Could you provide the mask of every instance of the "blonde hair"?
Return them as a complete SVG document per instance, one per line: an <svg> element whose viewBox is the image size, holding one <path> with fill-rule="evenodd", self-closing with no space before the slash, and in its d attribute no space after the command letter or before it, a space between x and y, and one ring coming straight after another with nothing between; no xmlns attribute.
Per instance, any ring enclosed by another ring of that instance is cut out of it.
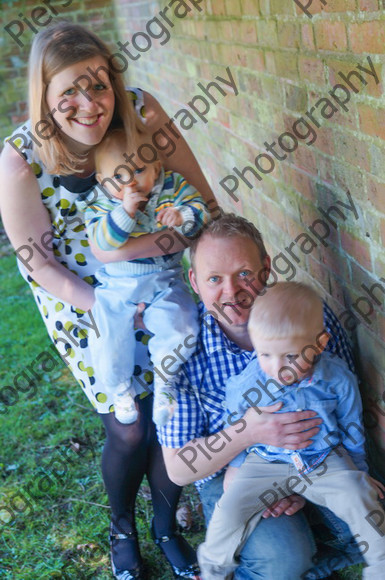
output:
<svg viewBox="0 0 385 580"><path fill-rule="evenodd" d="M248 328L251 335L258 335L268 339L277 339L285 337L302 337L309 331L314 331L315 336L323 332L323 306L321 298L312 287L303 283L290 281L291 282L279 282L272 286L265 289L264 293L257 296L250 313Z"/></svg>
<svg viewBox="0 0 385 580"><path fill-rule="evenodd" d="M259 252L260 259L262 264L268 255L262 238L261 234L254 224L243 217L232 213L225 213L223 211L219 217L211 221L203 227L199 235L192 240L190 247L190 259L192 268L195 269L195 254L200 243L206 236L210 236L214 238L236 238L240 237L248 239L254 242Z"/></svg>
<svg viewBox="0 0 385 580"><path fill-rule="evenodd" d="M86 156L70 151L63 139L61 132L52 119L46 100L46 90L53 77L64 69L74 64L100 55L106 60L107 66L112 55L107 45L92 32L79 25L68 22L61 21L42 30L36 35L32 44L29 61L29 112L33 131L43 119L47 127L44 131L52 136L40 141L40 147L33 143L34 149L45 166L48 173L54 174L69 175L81 170L73 167L81 167L86 161ZM137 135L147 131L135 112L134 108L125 89L122 75L109 71L111 85L115 96L115 104L113 116L110 127L124 127L125 132L135 140Z"/></svg>

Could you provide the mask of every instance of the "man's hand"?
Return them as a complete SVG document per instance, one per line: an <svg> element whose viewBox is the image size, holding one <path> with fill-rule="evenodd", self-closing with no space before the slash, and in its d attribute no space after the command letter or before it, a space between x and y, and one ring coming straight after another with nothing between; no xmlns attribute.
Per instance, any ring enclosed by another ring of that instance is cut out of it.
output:
<svg viewBox="0 0 385 580"><path fill-rule="evenodd" d="M282 499L274 504L263 512L262 517L266 519L270 517L278 517L284 513L289 516L294 514L304 507L305 503L305 499L301 496L296 494L294 494Z"/></svg>
<svg viewBox="0 0 385 580"><path fill-rule="evenodd" d="M370 476L368 476L371 483L376 490L380 499L384 499L385 486L379 481Z"/></svg>
<svg viewBox="0 0 385 580"><path fill-rule="evenodd" d="M277 403L267 407L252 407L247 410L243 418L246 422L246 427L243 433L249 441L245 448L249 445L256 443L264 445L271 445L287 449L293 450L306 448L312 443L311 438L315 436L319 431L318 425L323 421L312 411L300 411L277 413L282 407L282 403Z"/></svg>
<svg viewBox="0 0 385 580"><path fill-rule="evenodd" d="M238 467L230 466L228 466L226 470L223 482L223 487L224 491L226 491L233 480L235 476L239 469Z"/></svg>
<svg viewBox="0 0 385 580"><path fill-rule="evenodd" d="M130 217L134 218L139 205L143 203L147 203L149 197L143 193L139 192L134 192L128 189L124 193L122 202L125 210Z"/></svg>
<svg viewBox="0 0 385 580"><path fill-rule="evenodd" d="M158 220L162 225L170 227L175 226L181 226L184 222L182 215L178 209L169 207L160 211L157 217Z"/></svg>

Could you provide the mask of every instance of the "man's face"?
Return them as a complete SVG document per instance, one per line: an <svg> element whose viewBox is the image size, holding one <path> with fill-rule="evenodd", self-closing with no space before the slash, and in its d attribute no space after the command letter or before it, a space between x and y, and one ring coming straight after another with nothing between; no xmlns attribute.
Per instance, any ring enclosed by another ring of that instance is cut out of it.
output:
<svg viewBox="0 0 385 580"><path fill-rule="evenodd" d="M254 241L246 237L216 238L208 234L204 234L196 249L194 264L194 271L190 270L190 281L193 288L200 296L207 309L213 312L223 330L231 337L247 327L250 309L258 292L262 290L268 275L270 261L268 257L262 263L259 250Z"/></svg>

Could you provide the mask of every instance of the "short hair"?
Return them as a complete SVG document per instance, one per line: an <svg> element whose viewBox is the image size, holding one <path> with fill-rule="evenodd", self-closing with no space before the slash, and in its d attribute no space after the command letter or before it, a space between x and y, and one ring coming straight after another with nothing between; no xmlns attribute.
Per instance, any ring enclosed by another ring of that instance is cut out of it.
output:
<svg viewBox="0 0 385 580"><path fill-rule="evenodd" d="M225 213L223 211L219 217L211 221L203 227L199 235L192 242L190 246L190 259L193 270L196 251L200 243L206 236L210 236L214 238L227 238L240 237L250 239L254 242L258 249L262 263L268 255L261 234L254 224L243 217L232 213Z"/></svg>
<svg viewBox="0 0 385 580"><path fill-rule="evenodd" d="M287 281L278 283L266 288L257 296L251 309L248 327L250 335L260 335L267 339L277 339L285 337L302 337L306 332L314 330L315 334L323 332L323 306L321 298L314 288L301 282Z"/></svg>
<svg viewBox="0 0 385 580"><path fill-rule="evenodd" d="M83 164L86 157L70 150L63 140L60 130L53 121L46 100L47 87L54 76L69 66L88 59L100 56L106 60L108 68L112 54L108 47L97 35L80 25L65 21L60 21L41 30L35 37L32 44L29 61L29 113L33 132L38 123L43 120L52 129L50 138L42 140L41 145L38 150L33 142L32 146L45 166L48 173L66 175L75 173L74 166ZM147 131L136 114L130 98L125 89L123 77L120 73L113 73L109 70L110 81L115 97L115 106L110 127L124 127L127 134L132 135L134 140L137 134Z"/></svg>

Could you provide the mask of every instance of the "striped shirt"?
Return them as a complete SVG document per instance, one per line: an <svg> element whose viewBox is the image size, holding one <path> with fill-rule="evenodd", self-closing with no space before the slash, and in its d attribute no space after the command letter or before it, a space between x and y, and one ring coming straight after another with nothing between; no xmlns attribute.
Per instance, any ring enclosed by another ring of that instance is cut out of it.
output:
<svg viewBox="0 0 385 580"><path fill-rule="evenodd" d="M173 226L174 230L186 237L194 237L210 219L206 204L193 186L189 185L181 175L162 169L143 211L137 210L134 218L130 217L123 207L121 200L108 195L108 193L99 185L78 200L77 205L85 214L85 220L88 236L96 246L103 250L113 250L119 248L125 244L129 238L138 237L145 234L159 232L166 228L157 219L159 212L169 206L179 210L184 220L182 226ZM157 263L160 258L146 258L132 261L143 263ZM170 254L161 257L161 261L168 261Z"/></svg>
<svg viewBox="0 0 385 580"><path fill-rule="evenodd" d="M253 351L243 350L227 338L220 328L217 322L200 302L199 309L201 321L201 330L193 356L183 365L178 384L178 403L173 418L162 428L158 430L158 437L162 445L171 448L180 448L195 438L204 437L214 434L226 427L226 408L225 385L230 376L240 374L245 368L253 356ZM355 371L351 350L345 332L330 307L324 302L324 321L325 329L330 333L330 339L325 350L334 353L347 362L350 370ZM220 473L220 471L207 478L196 482L197 487Z"/></svg>

